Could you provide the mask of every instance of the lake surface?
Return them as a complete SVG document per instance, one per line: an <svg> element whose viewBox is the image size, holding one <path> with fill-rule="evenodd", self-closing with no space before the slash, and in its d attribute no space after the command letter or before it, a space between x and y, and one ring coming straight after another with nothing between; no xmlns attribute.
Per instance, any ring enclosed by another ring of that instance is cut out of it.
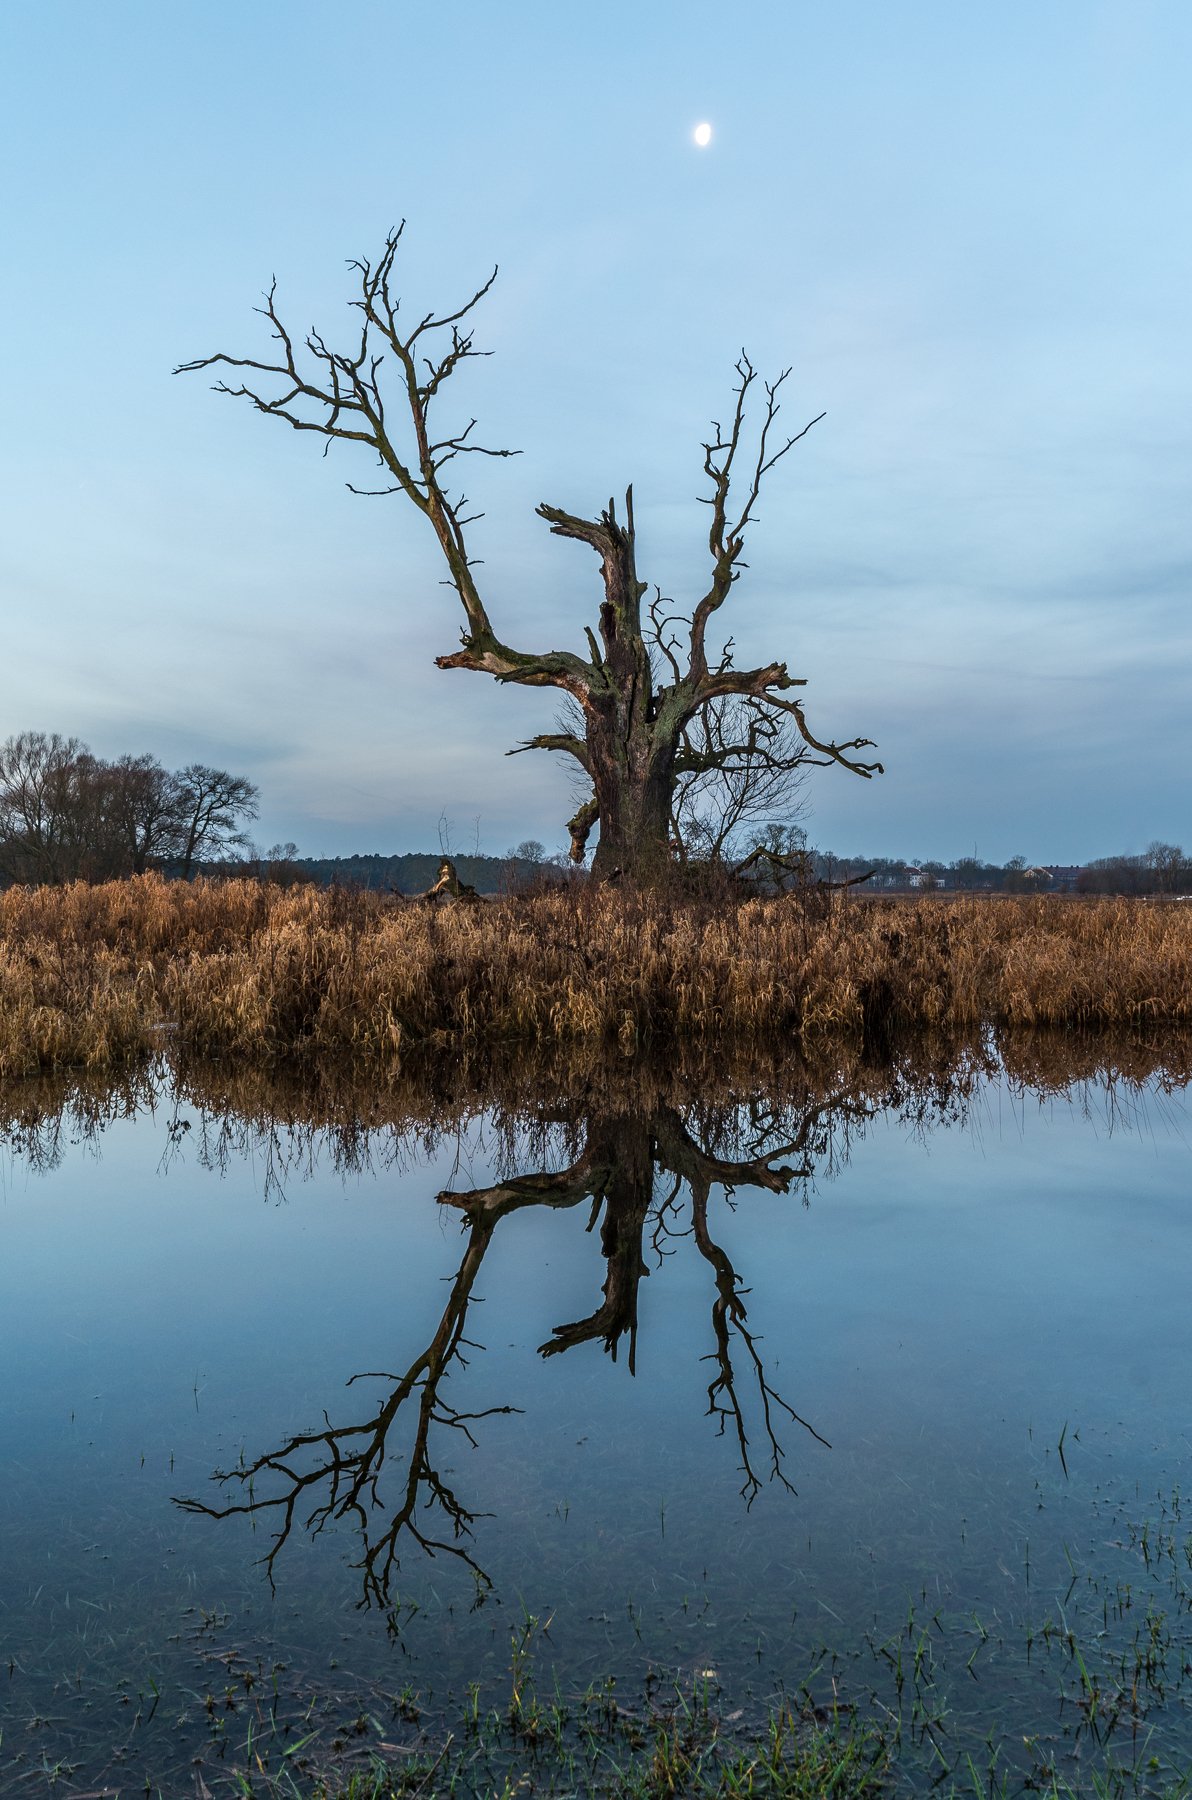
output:
<svg viewBox="0 0 1192 1800"><path fill-rule="evenodd" d="M1141 1792L1192 1766L1192 1304L1192 1117L1186 1084L1190 1047L1051 1046L896 1067L703 1084L663 1070L452 1104L322 1097L158 1071L118 1085L11 1086L0 1095L0 1728L0 1792L217 1792L260 1753L272 1769L345 1765L378 1747L433 1742L471 1707L507 1704L515 1675L577 1707L614 1677L625 1705L663 1685L706 1695L743 1732L779 1693L854 1701L901 1739L900 1783L924 1791L947 1770L1029 1779L1052 1766L1077 1783L1119 1765Z"/></svg>

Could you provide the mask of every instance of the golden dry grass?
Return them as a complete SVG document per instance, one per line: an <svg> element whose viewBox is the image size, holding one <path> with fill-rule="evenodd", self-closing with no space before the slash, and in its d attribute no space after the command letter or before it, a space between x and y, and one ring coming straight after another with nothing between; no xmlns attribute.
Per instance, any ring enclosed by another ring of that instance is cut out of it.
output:
<svg viewBox="0 0 1192 1800"><path fill-rule="evenodd" d="M686 1043L762 1046L779 1038L824 1047L915 1031L971 1032L986 1027L1131 1027L1192 1022L1192 906L1109 899L1009 898L835 901L830 909L792 899L755 899L724 907L596 889L442 908L332 890L271 888L252 882L167 884L152 876L95 886L0 893L0 1075L58 1066L108 1067L136 1060L168 1037L187 1053L262 1061L333 1056L376 1067L432 1046L473 1055L521 1042L564 1049L616 1044L623 1052Z"/></svg>

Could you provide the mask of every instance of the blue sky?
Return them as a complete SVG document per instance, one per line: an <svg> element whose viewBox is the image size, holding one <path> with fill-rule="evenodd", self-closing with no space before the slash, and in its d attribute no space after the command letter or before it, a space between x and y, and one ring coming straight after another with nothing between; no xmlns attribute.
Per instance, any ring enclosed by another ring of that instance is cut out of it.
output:
<svg viewBox="0 0 1192 1800"><path fill-rule="evenodd" d="M1189 358L1192 10L1182 0L739 4L459 4L8 0L0 12L0 197L6 254L0 308L7 400L2 465L0 736L29 727L80 734L97 750L219 762L259 782L262 842L293 837L308 854L433 847L445 813L457 846L497 851L530 835L561 846L571 793L558 758L500 753L553 718L553 698L432 666L457 640L459 623L419 520L394 502L355 500L342 485L371 471L169 372L176 363L218 349L250 355L267 347L253 304L275 273L283 317L332 337L349 325L347 258L373 252L405 216L404 293L422 309L464 296L500 262L477 338L496 355L470 370L458 406L521 457L470 469L490 612L510 642L577 644L597 602L593 560L532 517L539 499L587 512L634 482L641 574L681 601L706 572L699 445L711 417L724 415L739 346L766 372L793 365L785 418L828 415L772 477L729 624L742 659L786 657L820 733L877 738L889 772L870 784L831 769L813 779L811 838L838 851L1074 861L1164 838L1192 845L1187 772L1192 755L1192 365ZM716 132L705 152L690 137L701 118Z"/></svg>

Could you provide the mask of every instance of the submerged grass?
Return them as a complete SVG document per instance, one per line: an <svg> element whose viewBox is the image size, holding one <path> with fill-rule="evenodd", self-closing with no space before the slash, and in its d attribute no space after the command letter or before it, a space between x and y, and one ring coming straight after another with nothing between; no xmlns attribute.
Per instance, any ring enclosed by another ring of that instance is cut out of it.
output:
<svg viewBox="0 0 1192 1800"><path fill-rule="evenodd" d="M284 1722L257 1702L257 1733L232 1751L221 1719L219 1761L196 1758L211 1782L229 1781L243 1800L509 1800L520 1794L587 1800L883 1800L928 1793L949 1800L1184 1800L1192 1793L1192 1766L1159 1752L1149 1716L1166 1704L1179 1710L1188 1674L1185 1563L1192 1567L1192 1548L1177 1489L1153 1519L1118 1521L1144 1566L1149 1595L1144 1626L1114 1634L1135 1603L1131 1588L1074 1568L1066 1602L1081 1581L1103 1602L1103 1624L1082 1641L1064 1615L1025 1628L1025 1652L1053 1691L1052 1729L1022 1738L994 1700L979 1748L971 1725L956 1714L946 1671L972 1637L967 1620L909 1603L906 1619L885 1642L865 1636L875 1669L890 1672L869 1688L854 1659L822 1647L797 1692L730 1708L714 1670L697 1666L686 1679L664 1680L652 1669L628 1699L610 1674L577 1691L564 1690L547 1669L543 1686L536 1656L550 1641L550 1624L525 1611L509 1632L508 1675L484 1693L478 1683L447 1712L409 1686L374 1710L343 1701L338 1725L316 1716L317 1704ZM1011 1621L1004 1615L985 1623L974 1613L977 1641L964 1672L979 1683L972 1664L987 1646L995 1657Z"/></svg>
<svg viewBox="0 0 1192 1800"><path fill-rule="evenodd" d="M514 1795L586 1796L588 1800L791 1800L875 1800L888 1791L889 1751L879 1731L845 1713L822 1718L811 1708L775 1708L761 1730L736 1737L701 1698L675 1695L667 1705L651 1700L642 1714L621 1715L602 1695L580 1700L576 1720L556 1701L541 1726L494 1714L449 1737L437 1754L415 1753L398 1765L379 1759L343 1779L316 1779L312 1786L292 1790L310 1800L427 1800L434 1796L492 1796L492 1800L511 1800Z"/></svg>
<svg viewBox="0 0 1192 1800"><path fill-rule="evenodd" d="M556 1686L540 1698L528 1640L540 1623L533 1616L513 1631L508 1692L484 1705L477 1685L450 1718L437 1707L431 1722L424 1715L422 1696L412 1687L390 1697L379 1713L344 1701L334 1724L331 1696L312 1700L301 1717L279 1718L276 1701L256 1700L246 1737L230 1742L225 1701L207 1696L214 1754L194 1757L199 1794L231 1793L243 1800L509 1800L520 1794L552 1800L877 1800L927 1793L954 1800L1188 1800L1192 1774L1152 1756L1134 1739L1114 1754L1108 1728L1095 1717L1097 1688L1071 1632L1066 1647L1094 1701L1078 1695L1075 1708L1084 1714L1066 1773L1058 1770L1046 1749L1028 1738L1026 1762L1003 1767L1003 1744L991 1729L978 1755L950 1744L948 1707L918 1663L930 1633L921 1630L916 1650L913 1606L907 1635L907 1695L899 1691L897 1709L843 1701L833 1673L825 1704L813 1698L818 1667L797 1697L777 1699L765 1710L728 1709L718 1688L700 1680L666 1683L649 1674L642 1691L625 1704L611 1675L571 1694Z"/></svg>
<svg viewBox="0 0 1192 1800"><path fill-rule="evenodd" d="M151 876L94 886L0 893L0 1076L59 1066L111 1067L137 1060L169 1035L188 1053L268 1062L330 1055L372 1065L397 1062L430 1048L536 1043L564 1048L613 1044L625 1053L695 1040L745 1047L787 1037L808 1047L878 1042L895 1033L1026 1027L1135 1027L1192 1022L1192 907L1113 899L1023 898L881 901L787 897L717 904L593 888L438 909L374 894L307 887L285 890L250 881L172 883Z"/></svg>

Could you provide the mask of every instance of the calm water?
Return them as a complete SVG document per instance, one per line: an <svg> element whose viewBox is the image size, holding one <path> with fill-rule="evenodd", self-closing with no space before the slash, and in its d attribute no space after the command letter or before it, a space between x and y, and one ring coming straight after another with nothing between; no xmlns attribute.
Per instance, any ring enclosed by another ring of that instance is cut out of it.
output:
<svg viewBox="0 0 1192 1800"><path fill-rule="evenodd" d="M0 1455L0 1792L218 1791L265 1732L274 1759L300 1736L316 1765L454 1724L477 1683L483 1704L509 1697L511 1634L528 1636L539 1686L573 1697L612 1674L627 1699L657 1678L706 1689L745 1726L778 1691L847 1695L902 1728L904 1781L923 1786L995 1737L1002 1769L1190 1766L1192 1488L1192 1115L1170 1056L1072 1076L1053 1049L1039 1087L998 1067L851 1075L714 1098L664 1074L573 1099L392 1124L369 1095L363 1123L312 1124L290 1094L227 1113L194 1081L175 1094L166 1075L113 1094L10 1088L0 1101Z"/></svg>

